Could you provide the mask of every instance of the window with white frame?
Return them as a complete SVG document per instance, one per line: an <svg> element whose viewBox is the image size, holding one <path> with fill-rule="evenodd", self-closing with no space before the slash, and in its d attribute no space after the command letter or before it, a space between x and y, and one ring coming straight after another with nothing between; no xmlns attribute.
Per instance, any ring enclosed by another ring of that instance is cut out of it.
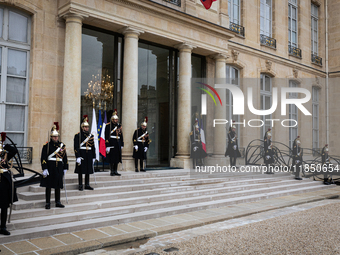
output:
<svg viewBox="0 0 340 255"><path fill-rule="evenodd" d="M272 0L261 0L260 5L260 33L269 37L272 37Z"/></svg>
<svg viewBox="0 0 340 255"><path fill-rule="evenodd" d="M272 80L270 76L261 73L260 78L260 106L261 110L267 110L271 108L272 100ZM261 128L261 139L263 138L266 131L270 128L271 128L271 122L265 120L273 118L272 117L271 113L270 115L264 115L261 117L264 124Z"/></svg>
<svg viewBox="0 0 340 255"><path fill-rule="evenodd" d="M312 54L317 55L318 55L318 10L320 8L316 5L312 3L311 6L311 50Z"/></svg>
<svg viewBox="0 0 340 255"><path fill-rule="evenodd" d="M291 149L293 144L293 143L296 138L297 138L298 134L298 126L292 127L296 124L294 121L290 121L289 126L290 124L289 131L289 145ZM298 109L296 105L294 104L289 104L289 119L294 120L297 122L298 120ZM289 83L289 87L293 88L298 87L298 83L294 81L290 81ZM297 99L298 97L298 93L289 93L289 98L292 99Z"/></svg>
<svg viewBox="0 0 340 255"><path fill-rule="evenodd" d="M5 121L0 121L0 130L6 132L8 137L12 139L15 144L19 147L26 146L28 107L28 88L30 45L30 33L31 21L30 16L15 9L0 6L0 57L1 61L0 74L1 85L0 88L0 119Z"/></svg>
<svg viewBox="0 0 340 255"><path fill-rule="evenodd" d="M298 42L298 30L297 26L298 18L298 11L297 0L289 0L288 6L289 10L288 15L288 33L289 45L290 45L297 48Z"/></svg>
<svg viewBox="0 0 340 255"><path fill-rule="evenodd" d="M230 22L232 22L236 24L240 25L240 0L228 0L228 13Z"/></svg>
<svg viewBox="0 0 340 255"><path fill-rule="evenodd" d="M232 84L236 86L239 86L240 77L240 73L238 69L232 66L226 65L226 73L227 83ZM232 94L228 91L230 90L226 90L226 110L227 114L226 118L229 122L231 119L237 122L241 121L240 120L240 116L238 115L233 115L233 99ZM240 130L240 125L235 125L236 127L236 132L239 138ZM240 140L238 137L239 145L240 147ZM229 127L228 130L229 132Z"/></svg>
<svg viewBox="0 0 340 255"><path fill-rule="evenodd" d="M313 149L315 149L319 148L319 88L315 87L313 87L312 90L312 112L313 122L312 126L313 130Z"/></svg>

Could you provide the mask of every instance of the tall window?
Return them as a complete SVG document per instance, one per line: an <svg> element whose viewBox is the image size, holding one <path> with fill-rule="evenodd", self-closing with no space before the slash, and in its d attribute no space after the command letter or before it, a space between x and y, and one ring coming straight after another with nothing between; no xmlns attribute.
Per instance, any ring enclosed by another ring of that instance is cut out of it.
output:
<svg viewBox="0 0 340 255"><path fill-rule="evenodd" d="M298 127L296 126L294 127L289 127L289 144L290 148L291 148L295 139L298 135ZM298 109L296 105L294 104L289 104L289 119L291 119L297 121L298 121ZM289 98L292 99L297 99L298 97L298 93L289 93ZM289 87L298 87L298 85L296 82L292 81L289 82ZM295 124L295 122L291 121L290 122L290 126L296 125Z"/></svg>
<svg viewBox="0 0 340 255"><path fill-rule="evenodd" d="M289 7L288 18L288 29L289 41L289 45L294 46L292 47L297 47L298 43L298 39L297 20L297 11L298 9L297 4L297 0L289 0L288 9Z"/></svg>
<svg viewBox="0 0 340 255"><path fill-rule="evenodd" d="M232 94L228 91L230 90L226 90L226 105L227 111L226 109L227 114L226 118L228 121L228 123L231 119L237 122L241 121L240 120L240 116L238 115L233 115L233 99ZM226 68L226 73L227 83L232 84L236 86L239 86L239 82L240 78L239 75L239 71L237 68L230 66L227 65ZM239 138L240 130L240 125L236 125L236 132ZM240 144L240 139L239 142Z"/></svg>
<svg viewBox="0 0 340 255"><path fill-rule="evenodd" d="M312 109L313 123L313 149L315 149L319 148L319 90L317 87L313 87L312 90L312 103L313 111Z"/></svg>
<svg viewBox="0 0 340 255"><path fill-rule="evenodd" d="M240 25L240 0L228 0L228 13L230 21L236 24Z"/></svg>
<svg viewBox="0 0 340 255"><path fill-rule="evenodd" d="M263 34L270 37L272 36L272 0L261 0L260 7L260 34Z"/></svg>
<svg viewBox="0 0 340 255"><path fill-rule="evenodd" d="M0 89L0 121L0 130L7 132L8 137L12 139L16 143L18 147L26 146L28 107L28 85L30 44L30 17L23 13L14 9L2 7L0 5L0 65L1 84Z"/></svg>
<svg viewBox="0 0 340 255"><path fill-rule="evenodd" d="M261 110L266 110L270 109L272 101L272 83L271 79L272 78L267 75L261 74L260 79L260 104ZM262 120L264 124L261 128L261 139L263 138L266 131L270 128L271 128L271 123L270 121L266 121L267 119L271 119L271 113L270 115L266 115L262 116Z"/></svg>
<svg viewBox="0 0 340 255"><path fill-rule="evenodd" d="M318 55L318 11L319 7L312 3L311 6L311 50L312 54Z"/></svg>

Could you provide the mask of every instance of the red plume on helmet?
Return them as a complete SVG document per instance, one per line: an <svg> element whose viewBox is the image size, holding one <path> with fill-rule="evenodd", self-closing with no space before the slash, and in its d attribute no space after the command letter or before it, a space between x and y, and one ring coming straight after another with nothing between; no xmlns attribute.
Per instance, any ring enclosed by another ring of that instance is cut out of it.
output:
<svg viewBox="0 0 340 255"><path fill-rule="evenodd" d="M56 130L59 131L59 123L58 122L54 122L55 127L56 125Z"/></svg>
<svg viewBox="0 0 340 255"><path fill-rule="evenodd" d="M6 138L6 133L5 132L1 132L1 136L2 142L4 142Z"/></svg>
<svg viewBox="0 0 340 255"><path fill-rule="evenodd" d="M148 117L146 115L145 120L147 124L148 122Z"/></svg>
<svg viewBox="0 0 340 255"><path fill-rule="evenodd" d="M117 109L113 109L115 110L113 111L117 113Z"/></svg>

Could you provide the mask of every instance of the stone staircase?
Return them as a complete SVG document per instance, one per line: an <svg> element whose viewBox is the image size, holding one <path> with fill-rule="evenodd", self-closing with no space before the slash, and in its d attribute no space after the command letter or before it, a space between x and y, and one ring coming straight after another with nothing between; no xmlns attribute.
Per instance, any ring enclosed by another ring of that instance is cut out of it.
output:
<svg viewBox="0 0 340 255"><path fill-rule="evenodd" d="M278 197L326 189L330 187L310 180L296 181L289 173L278 173L274 175L265 175L258 173L228 173L217 175L196 175L190 174L189 170L158 170L145 173L123 172L122 177L111 177L108 172L96 173L96 184L91 176L91 185L96 189L92 191L78 191L77 178L76 174L68 174L66 182L68 205L62 190L62 200L66 208L54 208L54 193L52 189L51 210L44 210L45 198L44 188L39 187L38 185L22 188L18 192L19 201L14 204L11 222L7 226L11 232L11 236L0 236L0 243L4 243L47 236L75 231L119 224L208 209Z"/></svg>

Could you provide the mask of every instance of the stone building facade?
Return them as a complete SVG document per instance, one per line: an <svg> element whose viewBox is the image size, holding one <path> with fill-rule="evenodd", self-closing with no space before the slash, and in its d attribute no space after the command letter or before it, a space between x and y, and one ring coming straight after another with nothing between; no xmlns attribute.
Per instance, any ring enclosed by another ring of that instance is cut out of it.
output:
<svg viewBox="0 0 340 255"><path fill-rule="evenodd" d="M1 0L0 5L2 12L2 35L0 42L2 57L0 112L3 120L0 129L11 135L19 146L33 147L33 162L38 165L42 144L48 140L48 131L56 120L61 124L61 138L68 146L71 157L74 133L78 133L81 115L87 113L92 120L92 102L86 102L85 97L88 83L97 75L107 75L114 84L114 98L108 102L107 111L117 108L125 135L125 146L123 150L123 161L127 170L133 169L131 136L140 122L149 114L149 130L153 141L150 149L148 165L189 167L190 142L188 137L194 121L191 102L191 78L232 78L243 91L251 85L255 93L254 104L260 109L262 100L270 100L272 87L300 87L308 89L314 96L305 106L314 116L305 116L292 110L290 116L298 121L299 127L293 130L279 126L273 128L273 140L289 143L293 136L300 135L306 148L319 148L328 142L333 154L340 154L338 127L340 112L338 83L340 75L340 15L340 1L318 0L219 0L214 2L211 9L206 10L198 0ZM223 126L212 128L212 118L230 118L230 107L214 107L213 102L209 100L206 129L214 131L206 133L207 151L211 160L225 162L226 132ZM245 148L251 140L260 138L265 128L241 127L239 131L240 146ZM238 117L238 122L255 118L247 109L245 115ZM281 119L279 106L271 119ZM229 95L217 89L223 102ZM16 92L20 93L19 97L13 96ZM97 101L96 112L100 108ZM270 89L266 92L266 83Z"/></svg>

